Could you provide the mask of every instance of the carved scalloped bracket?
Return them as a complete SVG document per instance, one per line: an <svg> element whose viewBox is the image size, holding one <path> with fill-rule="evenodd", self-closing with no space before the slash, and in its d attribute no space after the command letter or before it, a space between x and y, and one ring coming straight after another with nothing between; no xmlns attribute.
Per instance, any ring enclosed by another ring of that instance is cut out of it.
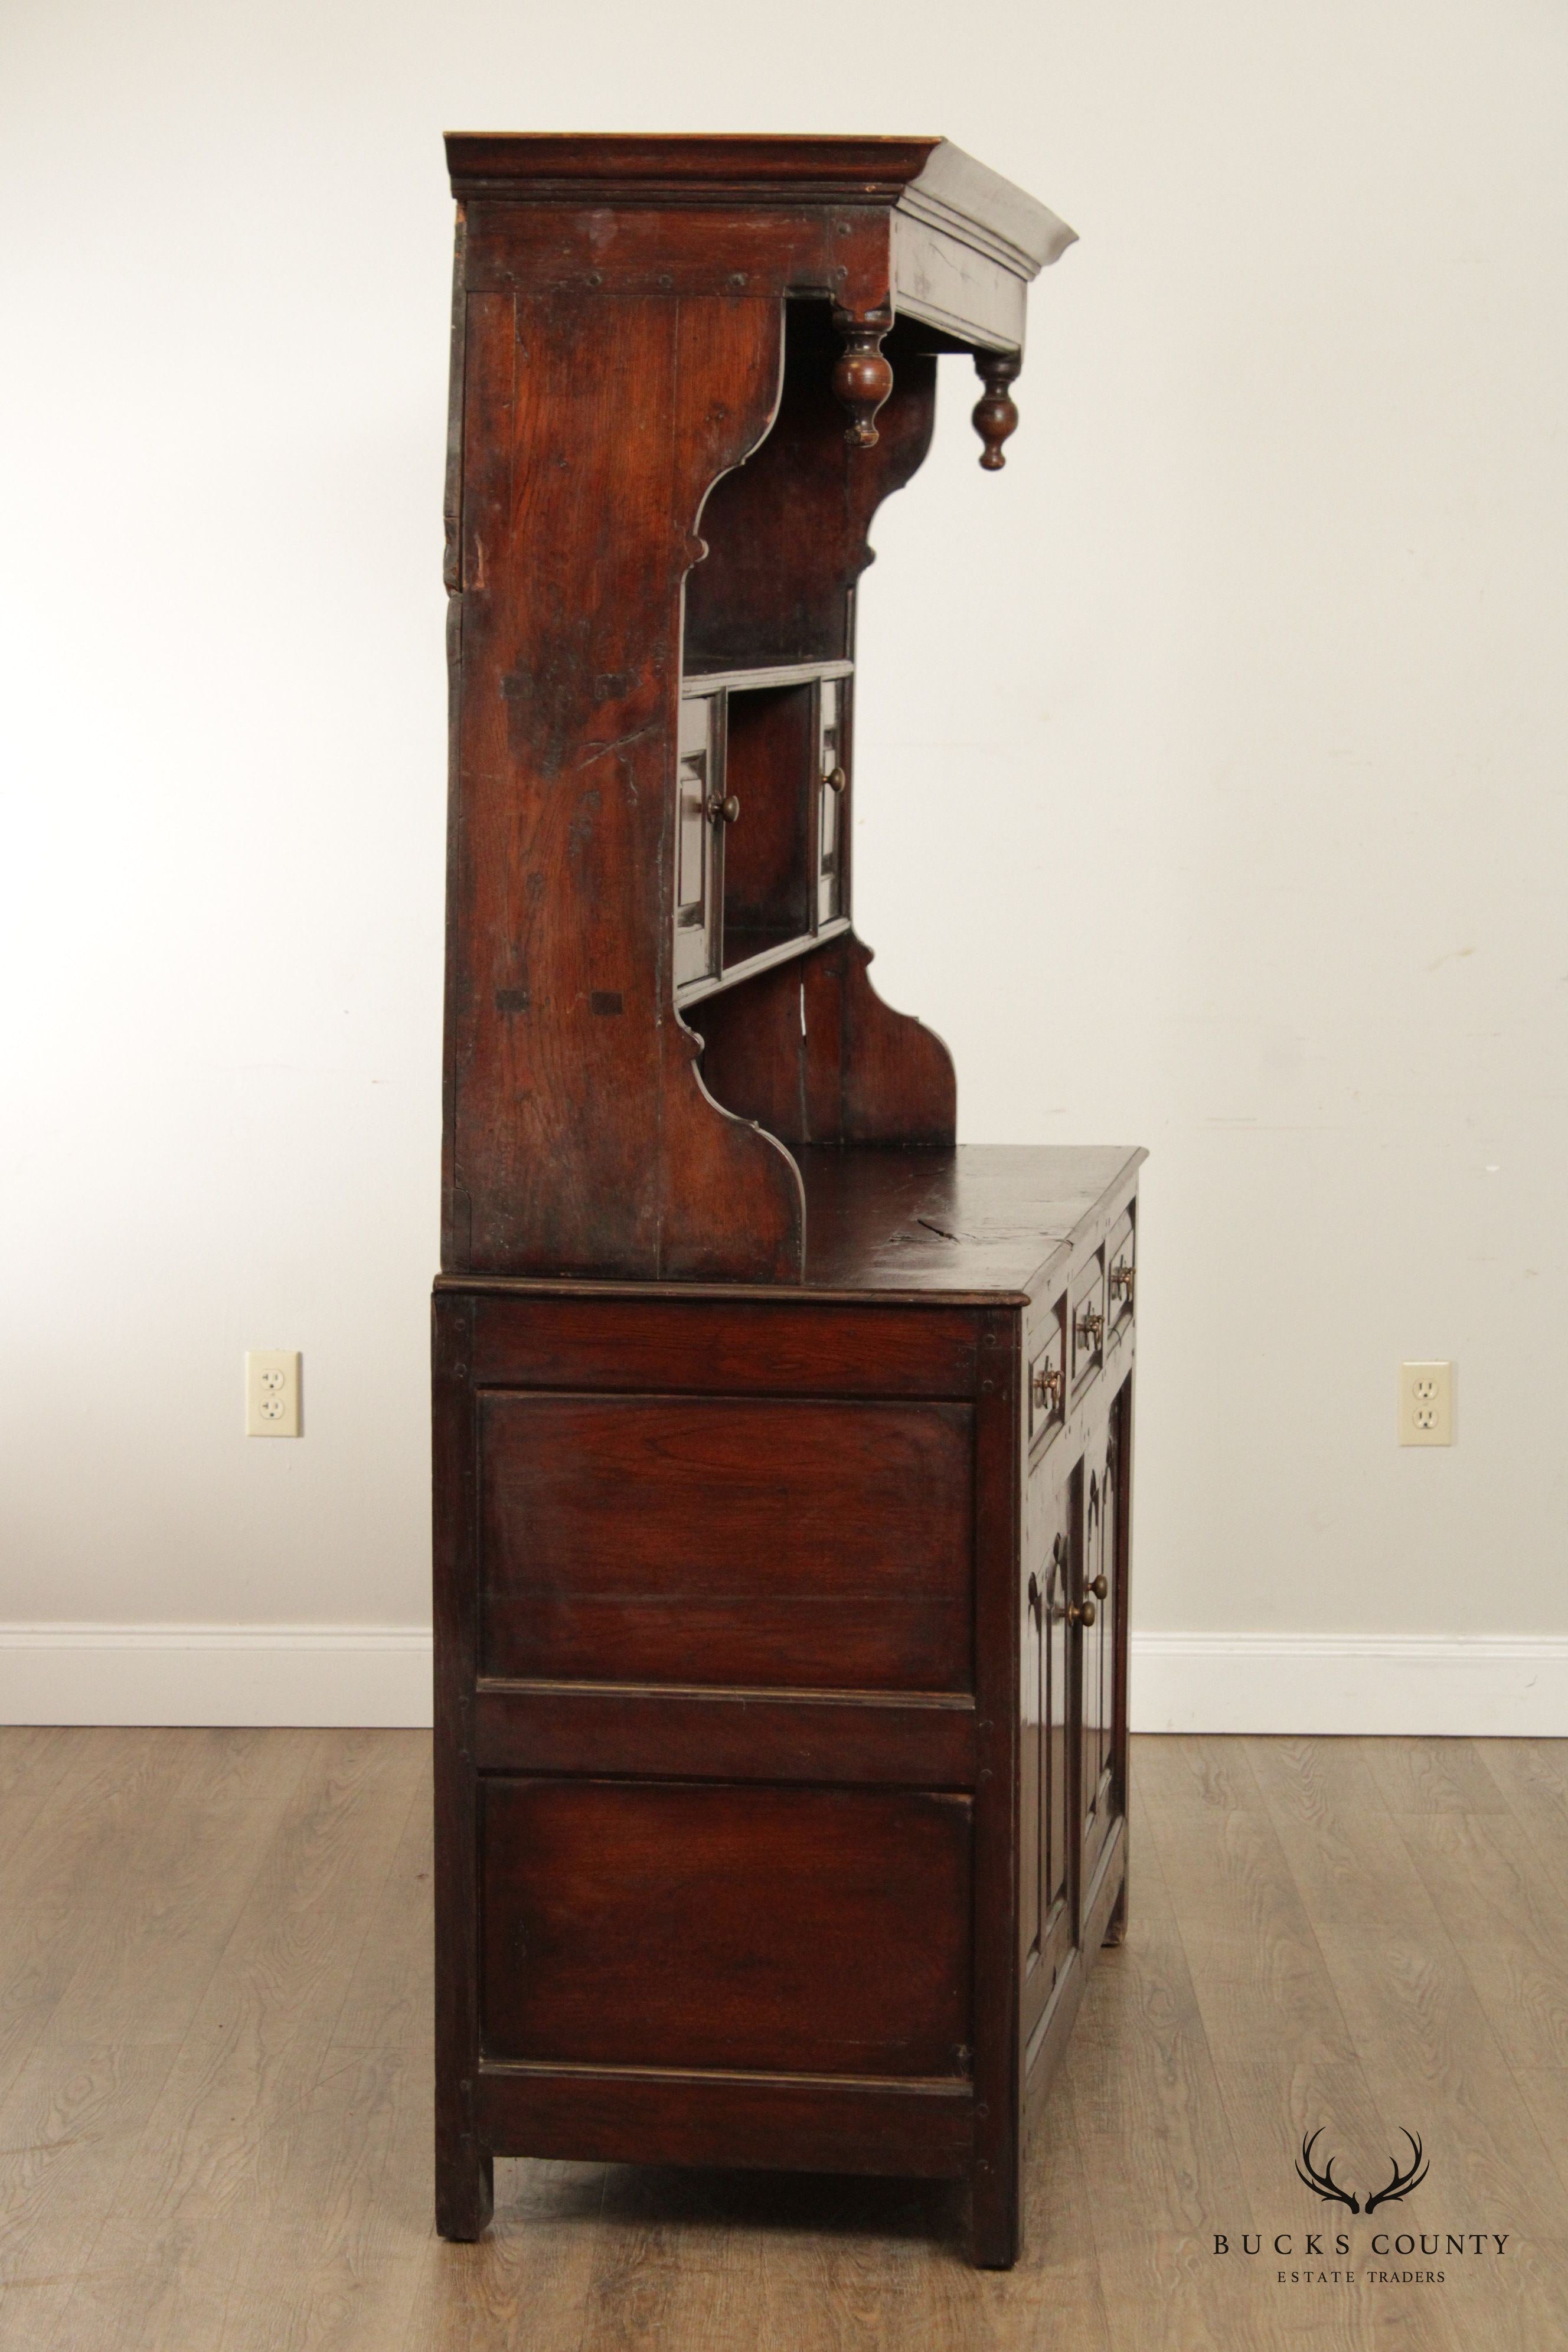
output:
<svg viewBox="0 0 1568 2352"><path fill-rule="evenodd" d="M703 1075L710 1093L742 1118L752 1119L786 1144L950 1145L955 1140L956 1085L952 1061L943 1042L917 1019L886 1005L867 977L872 951L849 933L732 992L706 1001L689 1016L704 1038Z"/></svg>

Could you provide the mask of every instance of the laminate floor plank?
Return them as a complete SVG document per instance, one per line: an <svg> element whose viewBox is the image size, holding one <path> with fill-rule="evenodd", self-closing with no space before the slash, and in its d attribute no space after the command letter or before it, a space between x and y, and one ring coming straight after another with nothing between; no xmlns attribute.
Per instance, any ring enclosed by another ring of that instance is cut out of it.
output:
<svg viewBox="0 0 1568 2352"><path fill-rule="evenodd" d="M1149 1799L1166 1885L1209 2041L1216 2052L1255 2052L1287 2046L1298 2062L1330 2067L1350 2063L1355 2054L1309 1915L1249 1763L1244 1776L1228 1755L1224 1760L1226 1782L1252 1799L1247 1807L1192 1803L1179 1781L1163 1780Z"/></svg>
<svg viewBox="0 0 1568 2352"><path fill-rule="evenodd" d="M447 2244L430 2235L401 2352L581 2352L608 2168L600 2165L510 2161L496 2164L496 2217L485 2238L474 2245Z"/></svg>
<svg viewBox="0 0 1568 2352"><path fill-rule="evenodd" d="M0 2111L0 2352L33 2352L50 2342L77 2281L84 2248L111 2214L143 2129L160 2095L174 2053L166 2045L130 2042L70 2045L53 2038L39 2041Z"/></svg>
<svg viewBox="0 0 1568 2352"><path fill-rule="evenodd" d="M1365 1759L1389 1813L1443 1812L1503 1813L1509 1810L1507 1800L1482 1752L1491 1744L1462 1738L1413 1737L1352 1739L1344 1744Z"/></svg>
<svg viewBox="0 0 1568 2352"><path fill-rule="evenodd" d="M62 2352L219 2352L244 2257L267 2225L300 2147L308 2098L404 1828L425 1745L419 1735L335 1732L312 1735L313 1757L270 1844L133 2157L119 2208L99 2234L56 2333Z"/></svg>
<svg viewBox="0 0 1568 2352"><path fill-rule="evenodd" d="M157 1731L108 1729L79 1731L75 1752L7 1854L4 1905L0 1908L0 2102L24 2069L103 1920L113 1917L126 1874L134 1872L143 1842L178 1804L180 1788L189 1770L189 1756Z"/></svg>
<svg viewBox="0 0 1568 2352"><path fill-rule="evenodd" d="M69 1727L0 1725L0 1859L7 1859L29 1825L34 1815L80 1750Z"/></svg>
<svg viewBox="0 0 1568 2352"><path fill-rule="evenodd" d="M183 2041L310 1761L314 1734L208 1728L189 1730L180 1750L184 1769L165 1806L123 1843L112 1902L99 1908L49 2022L48 2032L66 2042Z"/></svg>
<svg viewBox="0 0 1568 2352"><path fill-rule="evenodd" d="M317 2352L383 2352L403 2326L422 2269L429 2231L430 2167L427 2127L434 2099L431 1941L428 1899L432 1825L428 1752L420 1761L395 1853L297 2123L290 2162L264 2230L245 2251L231 2295L221 2352L280 2352L300 2345Z"/></svg>
<svg viewBox="0 0 1568 2352"><path fill-rule="evenodd" d="M1489 1770L1504 1796L1511 1814L1528 1832L1541 1864L1561 1891L1568 1895L1568 1740L1521 1741L1501 1739L1487 1741Z"/></svg>
<svg viewBox="0 0 1568 2352"><path fill-rule="evenodd" d="M1379 1782L1360 1742L1340 1738L1249 1739L1254 1771L1290 1873L1315 1927L1329 1925L1401 1927L1416 1935L1444 1932L1426 1885L1392 1828Z"/></svg>
<svg viewBox="0 0 1568 2352"><path fill-rule="evenodd" d="M1522 1826L1510 1817L1444 1814L1396 1816L1396 1829L1460 1955L1487 2021L1509 2063L1516 2069L1568 2068L1568 1895L1542 1872L1535 1845Z"/></svg>

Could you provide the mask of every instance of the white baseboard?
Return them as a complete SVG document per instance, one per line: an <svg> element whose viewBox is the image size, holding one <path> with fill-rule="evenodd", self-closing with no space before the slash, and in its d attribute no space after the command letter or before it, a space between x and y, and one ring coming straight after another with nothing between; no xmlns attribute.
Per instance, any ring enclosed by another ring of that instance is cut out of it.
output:
<svg viewBox="0 0 1568 2352"><path fill-rule="evenodd" d="M1131 1648L1131 1722L1137 1732L1568 1737L1568 1638L1134 1633ZM0 1723L424 1727L431 1721L431 1633L424 1627L77 1624L0 1625Z"/></svg>
<svg viewBox="0 0 1568 2352"><path fill-rule="evenodd" d="M0 1625L0 1723L56 1725L424 1727L431 1723L431 1635L427 1627L127 1624Z"/></svg>
<svg viewBox="0 0 1568 2352"><path fill-rule="evenodd" d="M1281 1734L1568 1737L1568 1638L1551 1636L1431 1636L1134 1633L1131 1643L1130 1713L1134 1731Z"/></svg>

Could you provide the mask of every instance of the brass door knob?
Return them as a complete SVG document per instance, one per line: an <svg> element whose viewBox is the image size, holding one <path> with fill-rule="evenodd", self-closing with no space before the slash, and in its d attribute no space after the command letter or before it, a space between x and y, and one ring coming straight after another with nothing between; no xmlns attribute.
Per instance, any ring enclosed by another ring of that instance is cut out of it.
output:
<svg viewBox="0 0 1568 2352"><path fill-rule="evenodd" d="M1092 1627L1096 1622L1097 1612L1094 1601L1087 1600L1080 1603L1069 1604L1067 1612L1068 1622L1087 1628Z"/></svg>
<svg viewBox="0 0 1568 2352"><path fill-rule="evenodd" d="M1089 1590L1097 1598L1103 1600L1108 1597L1109 1586L1106 1577L1102 1574L1097 1574L1089 1582Z"/></svg>
<svg viewBox="0 0 1568 2352"><path fill-rule="evenodd" d="M740 814L740 802L732 793L721 799L715 797L710 800L706 812L712 821L731 824L736 821Z"/></svg>
<svg viewBox="0 0 1568 2352"><path fill-rule="evenodd" d="M837 793L841 793L845 790L847 781L847 772L842 765L835 765L832 769L825 773L823 779L824 784Z"/></svg>

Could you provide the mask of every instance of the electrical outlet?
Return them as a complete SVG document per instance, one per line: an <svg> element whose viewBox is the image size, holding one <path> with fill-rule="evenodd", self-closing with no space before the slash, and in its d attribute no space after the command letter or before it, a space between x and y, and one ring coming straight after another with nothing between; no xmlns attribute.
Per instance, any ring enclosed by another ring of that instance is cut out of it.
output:
<svg viewBox="0 0 1568 2352"><path fill-rule="evenodd" d="M1454 1364L1448 1361L1404 1363L1400 1369L1398 1416L1398 1438L1401 1445L1451 1445L1454 1442Z"/></svg>
<svg viewBox="0 0 1568 2352"><path fill-rule="evenodd" d="M247 1352L245 1359L246 1435L263 1437L299 1437L300 1433L300 1355L296 1351L256 1350Z"/></svg>

